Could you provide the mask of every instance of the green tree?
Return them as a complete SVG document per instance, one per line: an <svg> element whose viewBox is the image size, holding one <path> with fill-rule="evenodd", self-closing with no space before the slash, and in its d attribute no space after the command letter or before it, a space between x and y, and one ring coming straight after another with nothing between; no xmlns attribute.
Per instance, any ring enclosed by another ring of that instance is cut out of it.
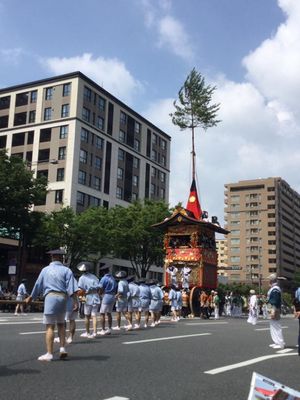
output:
<svg viewBox="0 0 300 400"><path fill-rule="evenodd" d="M33 173L26 164L20 157L14 156L9 157L5 150L0 150L0 223L1 235L7 235L15 238L19 240L18 258L17 262L18 266L17 275L18 282L22 276L23 262L23 251L30 234L34 232L36 220L40 218L40 214L32 211L32 205L42 203L46 196L47 190L47 182L45 177L34 178Z"/></svg>
<svg viewBox="0 0 300 400"><path fill-rule="evenodd" d="M143 203L139 201L132 204L127 208L117 206L111 210L112 216L112 230L111 232L113 252L114 256L129 259L137 277L146 277L151 265L162 266L164 254L163 247L163 233L153 228L152 225L161 221L170 215L167 204L163 202L156 202L147 200Z"/></svg>
<svg viewBox="0 0 300 400"><path fill-rule="evenodd" d="M64 248L66 251L66 256L68 263L73 270L81 260L89 260L95 262L99 261L102 257L110 252L111 246L109 223L109 211L102 207L97 207L89 208L80 214L76 214L71 207L65 207L58 211L55 211L45 216L38 236L35 244L42 243L45 249L58 248Z"/></svg>
<svg viewBox="0 0 300 400"><path fill-rule="evenodd" d="M22 233L24 227L30 223L30 219L31 207L35 204L40 204L47 192L47 182L45 177L34 178L33 173L27 166L25 162L19 157L14 156L10 157L7 156L6 151L0 149L0 223L1 229L6 229L10 234Z"/></svg>
<svg viewBox="0 0 300 400"><path fill-rule="evenodd" d="M205 85L205 78L193 68L178 93L178 100L174 101L175 112L170 114L173 124L180 127L180 130L191 129L192 133L192 151L193 161L192 168L193 166L192 175L194 180L195 178L195 128L200 127L205 130L210 127L216 126L221 121L217 119L217 114L221 105L217 104L211 104L213 94L216 89L216 86Z"/></svg>

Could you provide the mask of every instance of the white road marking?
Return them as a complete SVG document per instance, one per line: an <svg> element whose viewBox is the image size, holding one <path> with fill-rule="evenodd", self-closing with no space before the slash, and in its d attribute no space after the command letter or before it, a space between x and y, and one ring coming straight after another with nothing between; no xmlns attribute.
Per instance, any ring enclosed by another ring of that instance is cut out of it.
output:
<svg viewBox="0 0 300 400"><path fill-rule="evenodd" d="M131 400L128 398L116 396L113 397L105 399L103 400Z"/></svg>
<svg viewBox="0 0 300 400"><path fill-rule="evenodd" d="M270 330L269 326L268 328L258 328L254 330L256 331L265 331ZM283 326L280 328L284 329L288 329L288 326Z"/></svg>
<svg viewBox="0 0 300 400"><path fill-rule="evenodd" d="M11 322L13 321L9 322L0 322L0 325L16 325L33 324L41 324L42 321L15 321Z"/></svg>
<svg viewBox="0 0 300 400"><path fill-rule="evenodd" d="M212 369L213 370L204 371L204 373L208 374L213 375L229 371L235 369L240 368L267 360L280 357L291 356L297 355L298 357L298 353L291 353L285 354L287 353L283 354L279 354L269 355L259 357L245 361L239 363L233 364L218 368Z"/></svg>
<svg viewBox="0 0 300 400"><path fill-rule="evenodd" d="M211 335L211 333L202 333L198 334L186 335L167 337L159 338L143 340L136 341L124 342L121 344L136 344L152 342L158 341L173 340L177 339L195 337L200 336L204 336Z"/></svg>
<svg viewBox="0 0 300 400"><path fill-rule="evenodd" d="M194 326L195 325L199 326L200 325L213 325L224 324L228 324L228 322L195 322L191 323L186 323L184 324L189 326L192 325Z"/></svg>
<svg viewBox="0 0 300 400"><path fill-rule="evenodd" d="M0 322L6 322L10 320L4 319L0 319Z"/></svg>
<svg viewBox="0 0 300 400"><path fill-rule="evenodd" d="M293 351L293 349L291 348L286 348L281 350L280 350L275 353L283 354L286 353Z"/></svg>

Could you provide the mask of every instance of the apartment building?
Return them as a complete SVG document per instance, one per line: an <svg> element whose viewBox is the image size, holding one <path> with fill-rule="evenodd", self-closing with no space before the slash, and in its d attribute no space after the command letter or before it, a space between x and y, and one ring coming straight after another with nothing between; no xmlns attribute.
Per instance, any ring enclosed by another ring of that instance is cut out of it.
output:
<svg viewBox="0 0 300 400"><path fill-rule="evenodd" d="M227 239L216 239L216 248L218 259L218 277L227 277L227 272L228 262L227 257L228 253L227 248Z"/></svg>
<svg viewBox="0 0 300 400"><path fill-rule="evenodd" d="M43 204L35 205L36 211L49 211L58 210L63 206L70 206L79 213L90 206L112 207L116 205L126 206L135 200L145 198L169 201L170 136L80 72L74 72L63 75L0 89L0 149L7 149L8 155L18 156L25 160L36 176L43 175L47 177L49 191Z"/></svg>
<svg viewBox="0 0 300 400"><path fill-rule="evenodd" d="M227 272L230 281L238 281L251 283L256 283L261 286L267 286L268 277L271 273L275 273L286 278L288 284L293 281L295 273L300 272L300 195L290 187L288 183L280 177L242 181L225 185L225 219L226 227L230 232L227 238L228 266Z"/></svg>
<svg viewBox="0 0 300 400"><path fill-rule="evenodd" d="M62 204L73 207L78 212L91 205L102 205L108 207L118 204L125 205L134 200L143 198L162 199L168 202L169 188L170 137L158 128L80 72L76 72L28 83L0 90L0 148L6 148L9 155L17 155L27 161L35 173L47 176L49 183L49 192L44 204L35 208L42 210L58 210Z"/></svg>

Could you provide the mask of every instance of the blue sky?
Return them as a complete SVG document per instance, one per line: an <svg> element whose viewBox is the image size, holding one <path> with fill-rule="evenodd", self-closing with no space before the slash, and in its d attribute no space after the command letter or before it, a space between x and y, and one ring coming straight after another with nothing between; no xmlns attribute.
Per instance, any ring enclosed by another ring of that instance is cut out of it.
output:
<svg viewBox="0 0 300 400"><path fill-rule="evenodd" d="M300 0L109 0L53 0L49 2L37 0L0 0L0 88L68 72L80 70L157 125L172 137L170 204L186 203L191 179L190 136L188 132L181 132L172 125L169 115L173 110L172 103L189 72L194 67L203 75L208 83L218 86L213 101L221 103L219 117L222 121L219 125L204 132L198 131L196 146L197 160L197 181L202 207L223 220L224 196L224 184L240 180L281 175L295 190L300 191L299 173L300 151L300 116L298 103L300 95Z"/></svg>

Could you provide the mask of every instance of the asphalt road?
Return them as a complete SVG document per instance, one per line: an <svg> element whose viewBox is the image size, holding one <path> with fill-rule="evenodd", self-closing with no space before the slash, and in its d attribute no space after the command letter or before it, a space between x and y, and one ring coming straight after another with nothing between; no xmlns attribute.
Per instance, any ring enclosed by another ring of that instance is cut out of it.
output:
<svg viewBox="0 0 300 400"><path fill-rule="evenodd" d="M289 316L281 318L287 348L279 351L272 349L267 345L271 344L268 321L260 320L256 326L248 325L245 318L239 319L222 318L218 321L194 319L182 320L176 324L166 319L157 327L128 332L114 332L111 336L88 339L79 337L83 330L83 321L79 320L77 324L78 331L74 343L68 346L69 357L66 361L58 360L57 353L54 361L48 363L36 361L38 356L45 353L43 326L41 322L42 315L33 313L26 316L16 316L6 313L0 313L0 400L28 400L95 399L166 400L200 399L219 400L223 399L238 400L247 399L252 375L254 371L300 391L300 360L296 346L298 331L298 321Z"/></svg>

